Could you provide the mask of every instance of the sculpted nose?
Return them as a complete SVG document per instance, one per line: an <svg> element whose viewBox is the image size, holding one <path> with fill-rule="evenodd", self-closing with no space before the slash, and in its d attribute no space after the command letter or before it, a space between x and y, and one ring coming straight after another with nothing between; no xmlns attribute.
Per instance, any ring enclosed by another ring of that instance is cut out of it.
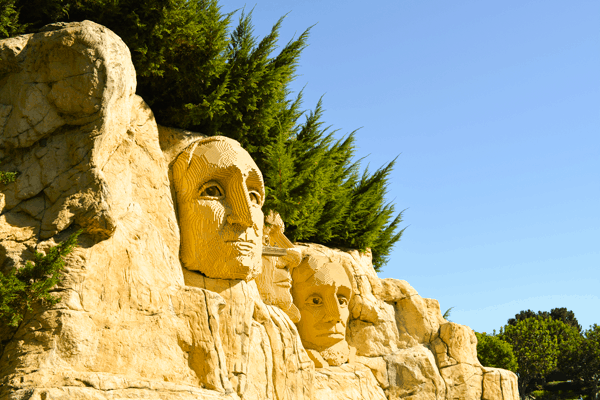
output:
<svg viewBox="0 0 600 400"><path fill-rule="evenodd" d="M342 323L341 310L337 298L333 301L328 302L325 305L325 315L324 322Z"/></svg>
<svg viewBox="0 0 600 400"><path fill-rule="evenodd" d="M237 224L245 227L249 227L253 226L253 221L251 211L251 202L246 188L242 185L236 183L231 189L229 198L230 202L231 211L226 220L231 224Z"/></svg>
<svg viewBox="0 0 600 400"><path fill-rule="evenodd" d="M298 266L301 260L301 255L300 251L292 247L293 246L290 241L291 246L286 248L287 253L284 257L279 257L276 264L277 268L287 269L289 273L296 267Z"/></svg>

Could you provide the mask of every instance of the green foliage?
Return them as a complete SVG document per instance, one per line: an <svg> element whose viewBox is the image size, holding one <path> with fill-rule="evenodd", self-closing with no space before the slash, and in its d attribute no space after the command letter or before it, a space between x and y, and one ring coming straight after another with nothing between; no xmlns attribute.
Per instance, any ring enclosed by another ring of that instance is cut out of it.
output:
<svg viewBox="0 0 600 400"><path fill-rule="evenodd" d="M10 172L0 171L0 184L7 184L15 181L16 179L17 173L15 172Z"/></svg>
<svg viewBox="0 0 600 400"><path fill-rule="evenodd" d="M137 74L137 93L151 106L159 124L193 130L208 135L222 134L239 141L249 152L263 173L267 188L265 211L273 209L279 212L286 224L286 232L292 240L300 240L347 248L372 249L374 265L378 270L386 262L392 247L401 237L402 213L395 213L393 204L384 201L393 161L371 173L365 170L361 175L359 163L353 161L355 137L353 132L337 142L322 122L323 110L321 100L313 112L302 111L302 95L291 98L289 85L295 77L301 51L307 46L309 29L278 49L279 31L284 18L275 23L269 34L260 40L254 36L250 13L242 12L236 26L231 30L232 14L224 14L215 0L19 0L3 0L13 5L7 12L14 21L17 10L20 29L27 24L28 31L34 31L51 22L91 20L106 26L120 36L129 47Z"/></svg>
<svg viewBox="0 0 600 400"><path fill-rule="evenodd" d="M444 311L443 318L449 321L449 318L451 314L451 312L454 307L452 307L448 308L445 312Z"/></svg>
<svg viewBox="0 0 600 400"><path fill-rule="evenodd" d="M538 316L536 317L531 317L520 320L513 325L506 325L500 333L500 338L512 345L518 364L517 374L519 378L519 389L521 396L526 398L532 390L536 388L535 384L544 381L545 376L555 369L558 360L559 350L557 340L551 334L549 323L563 323L554 321Z"/></svg>
<svg viewBox="0 0 600 400"><path fill-rule="evenodd" d="M581 380L586 392L590 399L596 399L600 398L600 325L594 324L589 329L584 332L583 337L579 344L577 353L577 362L575 363L575 372L577 377Z"/></svg>
<svg viewBox="0 0 600 400"><path fill-rule="evenodd" d="M494 334L489 335L486 333L481 333L475 332L478 341L477 346L477 356L482 365L489 367L501 368L516 372L518 368L518 364L517 359L510 344L503 340L498 335Z"/></svg>
<svg viewBox="0 0 600 400"><path fill-rule="evenodd" d="M307 114L304 122L295 126L289 123L280 127L277 137L265 147L266 158L262 167L267 188L267 200L264 208L277 210L286 223L286 235L294 241L307 241L345 248L372 249L374 266L378 271L387 261L387 257L394 243L400 239L404 230L397 230L403 213L398 214L392 221L395 206L383 202L394 161L371 174L366 170L359 176L359 163L353 162L355 131L336 142L333 138L334 132L323 126L321 119L323 112L322 101L319 101L314 111ZM289 107L290 113L297 113L300 96Z"/></svg>
<svg viewBox="0 0 600 400"><path fill-rule="evenodd" d="M563 308L553 308L550 312L541 311L535 312L531 310L522 311L513 318L509 319L508 323L501 331L500 337L513 345L518 361L519 388L522 397L532 396L537 399L598 399L600 394L600 326L594 325L583 333L573 311Z"/></svg>
<svg viewBox="0 0 600 400"><path fill-rule="evenodd" d="M537 400L580 400L581 398L580 387L572 382L552 382L544 385L544 389L540 390L536 390L531 393L533 398Z"/></svg>
<svg viewBox="0 0 600 400"><path fill-rule="evenodd" d="M187 2L183 0L146 0L142 1L102 0L13 0L19 12L19 22L27 25L27 32L34 32L43 26L52 23L61 21L68 22L88 19L110 27L113 31L123 38L130 48L138 74L160 76L166 69L164 53L167 49L167 45L163 43L170 34L174 35L173 39L178 40L178 31L173 31L172 22L178 21L184 23L184 29L188 28L183 20L188 16L176 9L185 8Z"/></svg>
<svg viewBox="0 0 600 400"><path fill-rule="evenodd" d="M19 13L18 9L16 5L16 0L0 0L0 38L6 38L18 35L24 32L28 25L26 25L19 23Z"/></svg>
<svg viewBox="0 0 600 400"><path fill-rule="evenodd" d="M561 321L577 330L579 332L581 332L581 327L578 322L573 311L568 310L564 307L559 308L553 308L547 316L555 320ZM543 315L547 314L545 311Z"/></svg>
<svg viewBox="0 0 600 400"><path fill-rule="evenodd" d="M553 308L550 312L544 311L539 311L536 313L531 310L522 311L515 315L515 318L508 319L508 324L513 325L518 321L537 316L540 316L544 318L551 318L555 320L561 321L568 325L573 327L579 332L581 332L581 327L578 322L573 311L568 310L563 307L561 308Z"/></svg>
<svg viewBox="0 0 600 400"><path fill-rule="evenodd" d="M45 255L36 251L33 263L29 260L25 266L17 270L13 269L6 275L0 274L0 320L9 326L16 327L20 324L26 311L33 311L32 305L37 302L42 302L49 305L55 305L59 299L50 293L51 289L60 282L60 274L64 267L64 257L70 253L77 244L77 239L82 231L78 231L63 242L50 248Z"/></svg>
<svg viewBox="0 0 600 400"><path fill-rule="evenodd" d="M583 333L573 311L562 308L553 308L550 312L526 310L516 314L514 318L509 319L507 325L502 328L499 335L489 335L476 333L478 340L478 356L483 365L499 367L515 371L519 378L519 390L522 398L549 399L598 399L600 394L600 326L594 325ZM503 345L497 341L504 341L511 345L518 364L515 370L503 361L497 361Z"/></svg>
<svg viewBox="0 0 600 400"><path fill-rule="evenodd" d="M511 318L506 322L510 325L514 326L520 321L522 321L529 318L534 318L541 314L537 313L529 309L528 310L524 310L515 315L515 318Z"/></svg>
<svg viewBox="0 0 600 400"><path fill-rule="evenodd" d="M541 388L548 380L556 380L558 376L565 380L570 379L568 371L573 369L577 361L577 351L580 341L580 335L576 327L567 324L561 320L551 318L548 314L539 313L524 317L533 313L529 309L528 312L522 312L509 322L500 332L500 338L512 345L518 363L517 374L519 378L519 390L522 397L527 397L532 391Z"/></svg>

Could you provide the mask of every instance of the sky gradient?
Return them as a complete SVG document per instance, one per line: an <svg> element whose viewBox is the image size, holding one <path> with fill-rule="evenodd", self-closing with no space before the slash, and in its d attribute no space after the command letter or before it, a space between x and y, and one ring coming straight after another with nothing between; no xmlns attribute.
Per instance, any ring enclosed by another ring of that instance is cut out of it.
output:
<svg viewBox="0 0 600 400"><path fill-rule="evenodd" d="M255 2L220 0L223 12L252 8L256 35L263 38L280 16L287 14L280 33L282 45L312 25L308 48L303 53L292 90L304 90L304 108L312 109L324 94L324 121L342 136L358 128L356 157L366 157L361 165L374 169L400 155L390 181L388 199L394 202L398 211L406 208L403 225L408 227L380 276L407 280L422 296L438 299L442 312L454 306L450 319L480 332L497 330L522 309L545 310L561 306L573 310L583 328L600 321L600 28L600 1L423 1L410 0L382 1L368 5L364 1L300 0L259 0Z"/></svg>

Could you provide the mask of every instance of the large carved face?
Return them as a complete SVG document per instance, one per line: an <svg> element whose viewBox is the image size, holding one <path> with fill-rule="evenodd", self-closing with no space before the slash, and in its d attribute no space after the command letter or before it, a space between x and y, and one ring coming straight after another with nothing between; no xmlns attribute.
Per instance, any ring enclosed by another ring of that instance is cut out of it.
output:
<svg viewBox="0 0 600 400"><path fill-rule="evenodd" d="M300 311L302 317L297 325L303 344L306 348L323 351L345 339L346 326L349 316L349 304L352 294L351 282L342 265L338 263L327 262L311 257L305 258L293 274L294 280L292 288L294 303Z"/></svg>
<svg viewBox="0 0 600 400"><path fill-rule="evenodd" d="M177 197L181 235L181 260L185 268L200 272L210 278L250 280L260 273L261 262L263 221L264 217L261 208L264 201L264 185L261 173L249 154L236 141L223 137L213 137L200 142L197 147L189 149L178 157L173 166L173 176Z"/></svg>

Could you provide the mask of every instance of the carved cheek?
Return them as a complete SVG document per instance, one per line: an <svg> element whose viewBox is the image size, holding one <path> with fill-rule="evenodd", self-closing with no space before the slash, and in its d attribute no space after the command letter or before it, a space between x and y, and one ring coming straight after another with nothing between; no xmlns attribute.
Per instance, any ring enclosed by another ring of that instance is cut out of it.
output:
<svg viewBox="0 0 600 400"><path fill-rule="evenodd" d="M264 215L262 210L260 207L252 206L251 209L252 218L254 223L254 225L260 232L262 236L264 221Z"/></svg>
<svg viewBox="0 0 600 400"><path fill-rule="evenodd" d="M221 228L222 228L225 214L225 209L221 202L216 201L196 200L190 217L194 219L194 229L198 237L207 238L212 235L218 235Z"/></svg>
<svg viewBox="0 0 600 400"><path fill-rule="evenodd" d="M219 201L211 201L209 206L210 210L210 214L212 214L212 218L215 223L218 224L218 225L220 229L224 225L225 217L225 206Z"/></svg>
<svg viewBox="0 0 600 400"><path fill-rule="evenodd" d="M347 307L343 308L342 308L340 313L341 315L341 322L344 327L346 327L348 319L349 319L349 308Z"/></svg>
<svg viewBox="0 0 600 400"><path fill-rule="evenodd" d="M263 265L262 273L256 278L256 282L259 290L269 296L273 295L277 290L277 286L273 283L277 281L275 274L274 257L264 256L260 259L262 259L262 267Z"/></svg>
<svg viewBox="0 0 600 400"><path fill-rule="evenodd" d="M273 278L274 281L277 282L283 280L290 279L290 275L287 269L283 266L278 265L279 259L275 259L276 263L271 263L271 266L273 270L272 274Z"/></svg>
<svg viewBox="0 0 600 400"><path fill-rule="evenodd" d="M326 312L325 307L323 306L318 307L308 306L309 311L311 314L313 318L315 323L319 323L320 322L324 319Z"/></svg>

